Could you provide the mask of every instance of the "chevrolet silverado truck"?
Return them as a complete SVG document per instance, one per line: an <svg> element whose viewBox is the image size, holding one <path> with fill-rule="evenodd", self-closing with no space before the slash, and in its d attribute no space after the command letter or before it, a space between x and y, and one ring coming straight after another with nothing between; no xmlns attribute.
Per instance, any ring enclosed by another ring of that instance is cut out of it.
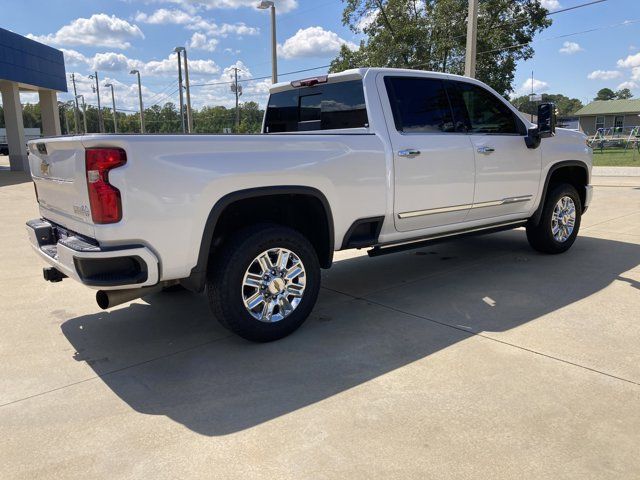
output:
<svg viewBox="0 0 640 480"><path fill-rule="evenodd" d="M41 217L26 223L30 242L49 267L44 269L45 280L58 281L68 276L96 290L98 306L107 308L177 285L195 292L205 292L213 314L224 327L251 341L272 341L292 333L305 321L315 304L320 286L320 268L331 268L334 251L364 247L372 257L460 236L524 227L530 246L541 252L558 255L572 246L592 195L590 183L592 153L582 133L555 128L555 106L540 104L536 126L486 84L470 78L433 72L396 69L364 68L274 85L271 89L260 135L93 135L47 138L29 142L29 161Z"/></svg>

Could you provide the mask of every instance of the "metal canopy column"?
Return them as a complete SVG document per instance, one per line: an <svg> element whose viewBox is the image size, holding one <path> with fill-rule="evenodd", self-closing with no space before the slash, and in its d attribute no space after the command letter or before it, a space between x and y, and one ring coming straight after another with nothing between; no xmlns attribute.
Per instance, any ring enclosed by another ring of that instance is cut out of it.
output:
<svg viewBox="0 0 640 480"><path fill-rule="evenodd" d="M17 84L12 82L0 81L0 88L2 99L7 140L9 152L10 168L13 171L29 171L27 156L26 141L24 132L22 108L20 101L19 89Z"/></svg>
<svg viewBox="0 0 640 480"><path fill-rule="evenodd" d="M42 133L44 137L61 135L60 119L57 101L57 93L52 90L38 90L42 124Z"/></svg>

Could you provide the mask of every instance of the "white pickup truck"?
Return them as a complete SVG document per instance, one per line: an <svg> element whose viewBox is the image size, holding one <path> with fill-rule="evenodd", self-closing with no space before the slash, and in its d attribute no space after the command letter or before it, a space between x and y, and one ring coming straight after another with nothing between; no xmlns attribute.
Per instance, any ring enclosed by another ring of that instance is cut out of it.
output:
<svg viewBox="0 0 640 480"><path fill-rule="evenodd" d="M456 236L525 227L530 246L544 253L562 253L572 246L591 197L592 152L581 133L555 128L555 107L551 104L540 105L537 126L531 123L495 91L475 79L432 72L394 69L364 68L272 86L261 135L94 135L48 138L29 142L29 159L41 217L26 223L31 244L50 267L44 269L45 280L58 281L68 276L98 290L97 303L104 309L177 284L195 292L205 291L214 316L228 329L252 341L270 341L290 334L305 321L316 301L320 285L320 268L330 268L335 250L370 247L369 256L381 255Z"/></svg>

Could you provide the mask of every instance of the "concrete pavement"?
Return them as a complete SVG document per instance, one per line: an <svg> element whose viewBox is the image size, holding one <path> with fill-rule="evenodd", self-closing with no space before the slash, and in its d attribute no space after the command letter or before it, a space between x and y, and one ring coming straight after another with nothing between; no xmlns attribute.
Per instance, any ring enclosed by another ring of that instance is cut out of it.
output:
<svg viewBox="0 0 640 480"><path fill-rule="evenodd" d="M22 173L0 171L0 257L4 274L0 281L0 405L0 469L3 478L523 478L637 478L640 471L640 187L603 177L576 243L568 254L547 257L531 251L521 230L462 240L371 260L359 251L339 252L333 269L324 272L322 295L311 318L294 336L265 346L246 343L211 321L204 297L184 292L157 295L102 313L95 304L92 291L69 280L52 285L41 280L41 264L26 242L23 222L37 216L32 185Z"/></svg>

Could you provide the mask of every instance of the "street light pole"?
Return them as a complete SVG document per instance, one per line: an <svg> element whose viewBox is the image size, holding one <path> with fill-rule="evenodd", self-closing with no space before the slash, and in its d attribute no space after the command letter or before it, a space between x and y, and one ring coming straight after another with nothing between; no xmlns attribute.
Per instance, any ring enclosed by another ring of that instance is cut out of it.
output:
<svg viewBox="0 0 640 480"><path fill-rule="evenodd" d="M84 95L80 94L76 96L76 102L78 98L82 98L82 103L83 119L84 133L87 134L88 132L87 126L86 109L86 104L84 99Z"/></svg>
<svg viewBox="0 0 640 480"><path fill-rule="evenodd" d="M478 0L469 0L468 7L468 18L465 59L465 76L470 77L475 77L476 71L477 29L478 7Z"/></svg>
<svg viewBox="0 0 640 480"><path fill-rule="evenodd" d="M182 130L184 134L186 130L185 125L184 113L183 90L182 73L181 52L183 49L183 47L176 47L174 50L175 53L177 53L178 65L178 75L179 93L180 111L180 115Z"/></svg>
<svg viewBox="0 0 640 480"><path fill-rule="evenodd" d="M117 115L115 99L114 88L113 84L109 83L108 83L104 86L111 89L112 99L113 112L114 128L114 133L118 133L117 122Z"/></svg>
<svg viewBox="0 0 640 480"><path fill-rule="evenodd" d="M142 96L141 81L140 72L137 70L131 70L129 74L137 74L137 78L139 94L140 121L140 130L143 135L145 133L144 120L144 110Z"/></svg>
<svg viewBox="0 0 640 480"><path fill-rule="evenodd" d="M257 8L265 10L270 8L271 20L271 33L272 67L272 84L276 84L278 80L277 69L277 53L276 30L276 15L275 4L273 1L263 0L258 4Z"/></svg>
<svg viewBox="0 0 640 480"><path fill-rule="evenodd" d="M89 75L89 78L95 79L95 91L97 95L98 120L98 128L100 133L104 133L104 124L102 116L101 105L99 86L99 80L98 73L96 70L93 75Z"/></svg>

